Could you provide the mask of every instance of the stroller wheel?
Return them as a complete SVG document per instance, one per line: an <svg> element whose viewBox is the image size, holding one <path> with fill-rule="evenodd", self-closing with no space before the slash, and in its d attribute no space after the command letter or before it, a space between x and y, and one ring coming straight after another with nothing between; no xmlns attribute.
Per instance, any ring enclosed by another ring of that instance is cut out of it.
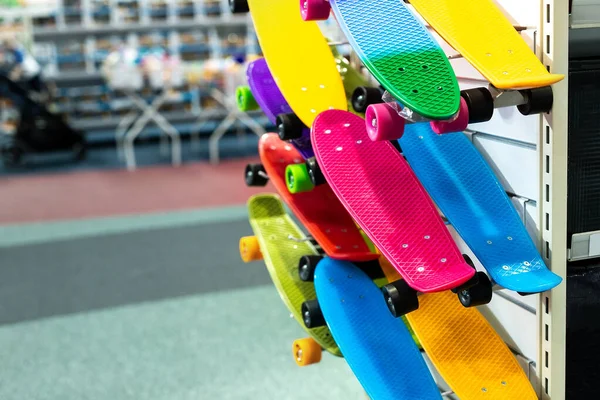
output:
<svg viewBox="0 0 600 400"><path fill-rule="evenodd" d="M14 144L5 144L2 148L1 152L3 161L6 166L15 166L20 164L22 160L23 151L18 145Z"/></svg>

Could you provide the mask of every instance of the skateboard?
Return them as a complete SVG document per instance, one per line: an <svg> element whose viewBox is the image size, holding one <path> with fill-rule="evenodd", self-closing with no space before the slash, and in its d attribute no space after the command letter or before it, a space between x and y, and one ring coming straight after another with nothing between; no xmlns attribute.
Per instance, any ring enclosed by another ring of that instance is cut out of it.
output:
<svg viewBox="0 0 600 400"><path fill-rule="evenodd" d="M365 261L374 260L378 258L368 247L360 231L348 213L328 185L320 185L310 191L293 194L289 192L286 183L286 165L304 163L299 152L291 145L283 141L274 133L267 133L260 138L258 146L262 166L271 183L275 186L281 197L300 221L322 248L324 252L332 258L356 261ZM256 166L248 166L246 173L246 179L260 168Z"/></svg>
<svg viewBox="0 0 600 400"><path fill-rule="evenodd" d="M433 200L466 243L471 249L495 282L502 287L522 293L534 293L546 291L558 285L563 280L547 268L514 207L490 167L465 135L461 132L439 135L432 131L429 124L413 124L405 126L405 133L399 141L403 153L412 169Z"/></svg>
<svg viewBox="0 0 600 400"><path fill-rule="evenodd" d="M477 400L504 400L509 399L536 400L537 396L530 382L509 348L482 315L475 309L461 307L449 292L439 293L423 294L420 298L420 309L405 316L406 317L429 358L449 386L460 399ZM382 257L380 264L388 280L392 281L400 278L396 270ZM465 335L465 327L469 328Z"/></svg>
<svg viewBox="0 0 600 400"><path fill-rule="evenodd" d="M329 109L347 109L347 102L342 81L332 53L327 42L316 23L304 23L298 10L296 0L230 0L230 7L233 12L250 11L259 43L270 70L280 90L296 115L306 126L310 127L314 119L321 111Z"/></svg>
<svg viewBox="0 0 600 400"><path fill-rule="evenodd" d="M250 63L246 71L249 88L241 87L236 90L236 96L238 105L243 111L253 107L253 99L265 114L271 123L277 124L277 116L281 114L289 114L294 113L277 86L264 57ZM308 127L304 126L298 128L298 135L290 141L302 155L306 159L314 156L310 142L310 131Z"/></svg>
<svg viewBox="0 0 600 400"><path fill-rule="evenodd" d="M470 280L475 274L474 269L465 262L433 203L408 164L391 143L383 141L377 142L369 140L363 119L348 112L331 109L320 114L315 121L311 134L311 139L320 170L332 189L367 236L400 273L409 287L418 292L434 292L456 288ZM418 308L417 293L412 293L403 301L398 302L398 306L411 304L407 312Z"/></svg>
<svg viewBox="0 0 600 400"><path fill-rule="evenodd" d="M269 274L280 297L295 319L306 331L310 338L296 341L293 347L293 355L299 365L304 366L318 362L321 357L321 347L336 356L341 356L341 352L332 337L327 327L321 327L310 329L305 327L301 310L303 301L314 299L316 295L314 285L310 282L303 282L298 275L298 261L302 256L319 254L310 241L298 239L306 239L305 235L286 213L278 196L273 194L253 195L248 202L249 221L255 236L243 237L240 241L240 252L242 259L246 262L254 261L263 258Z"/></svg>
<svg viewBox="0 0 600 400"><path fill-rule="evenodd" d="M563 75L549 73L502 12L491 0L438 0L434 2L427 0L411 0L411 4L436 32L477 69L491 84L500 89L523 89L540 87L553 84L563 79Z"/></svg>
<svg viewBox="0 0 600 400"><path fill-rule="evenodd" d="M336 19L353 49L370 72L393 97L405 106L426 118L437 120L446 120L454 117L459 109L460 93L456 77L444 52L425 27L403 1L391 0L330 0L329 2L321 0L301 0L301 13L304 19L327 19L330 6L333 11Z"/></svg>
<svg viewBox="0 0 600 400"><path fill-rule="evenodd" d="M419 350L413 341L408 330L401 320L393 318L382 301L380 290L363 271L349 262L325 258L317 264L314 279L317 300L305 303L303 307L305 318L318 319L327 325L350 367L371 400L399 398L406 399L441 399L441 395Z"/></svg>

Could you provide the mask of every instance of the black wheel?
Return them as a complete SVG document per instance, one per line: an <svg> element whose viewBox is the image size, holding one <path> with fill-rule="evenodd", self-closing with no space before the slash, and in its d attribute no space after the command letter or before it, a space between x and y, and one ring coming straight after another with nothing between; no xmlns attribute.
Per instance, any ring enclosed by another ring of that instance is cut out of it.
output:
<svg viewBox="0 0 600 400"><path fill-rule="evenodd" d="M363 271L371 280L375 280L385 278L385 275L380 265L378 260L370 260L372 261L356 262L354 263L357 267Z"/></svg>
<svg viewBox="0 0 600 400"><path fill-rule="evenodd" d="M312 282L314 279L314 274L316 267L319 262L323 257L319 256L311 255L306 256L302 256L299 261L298 266L298 272L301 280L305 282Z"/></svg>
<svg viewBox="0 0 600 400"><path fill-rule="evenodd" d="M245 181L247 186L265 186L268 181L264 167L260 164L248 164L245 169Z"/></svg>
<svg viewBox="0 0 600 400"><path fill-rule="evenodd" d="M538 292L517 292L520 296L524 297L540 293Z"/></svg>
<svg viewBox="0 0 600 400"><path fill-rule="evenodd" d="M303 133L304 125L300 119L293 113L287 114L279 114L276 118L276 124L278 132L279 138L282 140L290 140L297 139L301 137Z"/></svg>
<svg viewBox="0 0 600 400"><path fill-rule="evenodd" d="M548 112L552 109L553 103L553 92L551 86L519 91L526 99L526 103L518 106L517 107L522 115L530 115Z"/></svg>
<svg viewBox="0 0 600 400"><path fill-rule="evenodd" d="M480 87L461 91L461 95L468 107L469 111L469 123L477 123L489 121L492 118L494 110L494 100L491 94L487 88Z"/></svg>
<svg viewBox="0 0 600 400"><path fill-rule="evenodd" d="M382 92L377 88L360 86L355 89L352 95L351 99L351 103L354 110L359 113L364 113L369 105L383 102L382 97Z"/></svg>
<svg viewBox="0 0 600 400"><path fill-rule="evenodd" d="M13 144L7 144L2 147L2 155L3 161L6 166L16 166L21 164L23 154L23 150L17 144L11 143Z"/></svg>
<svg viewBox="0 0 600 400"><path fill-rule="evenodd" d="M405 280L398 280L382 287L382 291L387 305L392 315L397 318L418 309L419 305L417 292L408 285Z"/></svg>
<svg viewBox="0 0 600 400"><path fill-rule="evenodd" d="M304 323L306 327L310 329L320 327L325 325L326 323L323 315L317 300L311 300L303 302L301 309Z"/></svg>
<svg viewBox="0 0 600 400"><path fill-rule="evenodd" d="M473 307L488 304L492 298L492 284L487 275L483 272L477 272L476 276L478 280L477 284L468 288L463 289L458 292L458 296L461 303L464 307Z"/></svg>
<svg viewBox="0 0 600 400"><path fill-rule="evenodd" d="M229 7L231 12L235 14L240 13L245 13L249 12L248 0L229 0Z"/></svg>
<svg viewBox="0 0 600 400"><path fill-rule="evenodd" d="M316 186L326 183L326 181L318 164L315 158L313 157L307 159L306 162L308 172L312 183Z"/></svg>

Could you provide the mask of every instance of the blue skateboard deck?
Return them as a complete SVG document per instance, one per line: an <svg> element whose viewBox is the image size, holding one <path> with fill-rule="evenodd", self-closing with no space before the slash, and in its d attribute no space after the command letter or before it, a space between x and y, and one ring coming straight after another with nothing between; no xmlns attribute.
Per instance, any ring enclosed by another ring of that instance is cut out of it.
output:
<svg viewBox="0 0 600 400"><path fill-rule="evenodd" d="M382 300L382 293L369 277L352 263L326 258L317 265L314 278L315 289L321 310L333 337L350 367L367 393L371 400L390 399L432 399L441 400L441 395L422 356L402 320L393 317Z"/></svg>
<svg viewBox="0 0 600 400"><path fill-rule="evenodd" d="M251 92L260 108L265 114L271 123L275 124L277 115L282 114L293 113L293 111L285 99L278 87L269 69L265 59L261 58L252 62L248 65L246 73L248 82ZM305 159L315 156L310 143L310 128L304 127L302 136L290 142L295 146Z"/></svg>
<svg viewBox="0 0 600 400"><path fill-rule="evenodd" d="M487 163L466 136L461 132L439 135L432 131L429 124L425 123L406 124L404 135L399 141L404 155L420 181L443 213L482 264L494 281L502 287L515 291L527 293L534 293L546 291L560 284L563 279L550 271L545 264L509 198Z"/></svg>
<svg viewBox="0 0 600 400"><path fill-rule="evenodd" d="M459 111L460 93L455 74L444 52L425 27L402 0L330 0L331 7L340 26L352 47L363 63L386 90L400 103L425 117L438 120L450 119Z"/></svg>

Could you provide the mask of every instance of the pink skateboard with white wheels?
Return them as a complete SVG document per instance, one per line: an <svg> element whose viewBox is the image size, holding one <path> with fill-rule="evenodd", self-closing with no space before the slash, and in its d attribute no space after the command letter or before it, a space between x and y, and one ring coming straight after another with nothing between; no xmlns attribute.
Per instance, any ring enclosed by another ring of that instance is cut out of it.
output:
<svg viewBox="0 0 600 400"><path fill-rule="evenodd" d="M466 283L475 275L475 270L465 262L432 201L401 154L387 141L370 141L365 128L365 120L348 112L337 110L321 112L314 122L311 134L312 143L319 166L328 183L347 210L380 251L400 273L409 287L418 292L435 292L456 288Z"/></svg>

